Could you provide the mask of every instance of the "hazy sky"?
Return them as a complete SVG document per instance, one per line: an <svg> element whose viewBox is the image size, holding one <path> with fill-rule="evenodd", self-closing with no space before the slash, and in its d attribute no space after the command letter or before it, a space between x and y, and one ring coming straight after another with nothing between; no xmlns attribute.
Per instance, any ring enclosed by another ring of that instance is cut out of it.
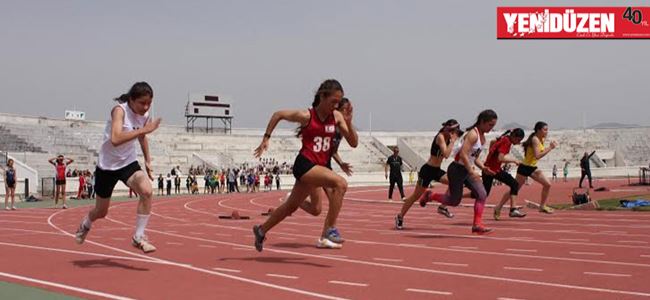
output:
<svg viewBox="0 0 650 300"><path fill-rule="evenodd" d="M361 129L368 129L371 112L373 130L431 130L450 117L459 119L463 125L472 121L480 110L491 107L498 112L501 124L514 121L531 127L537 119L549 121L551 127L580 127L585 112L588 126L605 121L650 125L650 40L523 40L496 40L496 6L552 5L554 1L152 1L0 1L0 112L62 117L65 109L84 110L90 120L105 120L113 103L111 99L126 91L136 81L148 81L155 90L155 114L163 117L165 123L184 124L183 112L188 92L213 92L234 97L234 127L264 127L273 110L284 108L304 108L310 105L315 90L322 80L333 77L339 80L355 106L355 122ZM592 1L562 2L579 6L621 6L622 1ZM650 1L626 1L625 5L650 6Z"/></svg>

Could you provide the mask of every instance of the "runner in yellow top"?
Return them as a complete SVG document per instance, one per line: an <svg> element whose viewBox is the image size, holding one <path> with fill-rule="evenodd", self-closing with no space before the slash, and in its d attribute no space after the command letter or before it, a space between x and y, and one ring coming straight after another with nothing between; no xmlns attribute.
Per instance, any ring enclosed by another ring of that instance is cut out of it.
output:
<svg viewBox="0 0 650 300"><path fill-rule="evenodd" d="M557 143L555 141L551 141L548 149L545 148L544 141L548 134L548 125L544 122L539 121L535 124L534 131L522 145L525 152L525 158L519 166L517 170L517 174L516 178L520 187L524 184L527 177L531 178L543 186L541 194L540 212L551 214L554 211L549 207L546 204L551 186L548 180L541 170L537 169L537 162L555 148L557 147Z"/></svg>

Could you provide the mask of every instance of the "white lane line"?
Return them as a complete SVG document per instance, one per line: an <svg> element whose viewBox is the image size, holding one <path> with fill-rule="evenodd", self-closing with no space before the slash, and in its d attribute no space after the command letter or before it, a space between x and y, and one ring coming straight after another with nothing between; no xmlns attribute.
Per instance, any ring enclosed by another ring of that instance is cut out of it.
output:
<svg viewBox="0 0 650 300"><path fill-rule="evenodd" d="M215 233L213 235L226 237L230 237L232 236L231 234Z"/></svg>
<svg viewBox="0 0 650 300"><path fill-rule="evenodd" d="M449 246L448 248L456 249L469 250L478 250L478 247L470 246Z"/></svg>
<svg viewBox="0 0 650 300"><path fill-rule="evenodd" d="M216 246L210 245L199 245L199 247L208 248L217 248Z"/></svg>
<svg viewBox="0 0 650 300"><path fill-rule="evenodd" d="M222 268L214 267L216 268L212 268L212 270L224 272L237 273L241 273L241 270L231 269L226 268Z"/></svg>
<svg viewBox="0 0 650 300"><path fill-rule="evenodd" d="M648 242L646 241L641 241L625 240L620 240L622 241L618 241L618 243L622 243L639 244L648 244Z"/></svg>
<svg viewBox="0 0 650 300"><path fill-rule="evenodd" d="M285 275L279 274L275 274L269 273L265 276L272 277L288 279L296 279L300 278L297 276Z"/></svg>
<svg viewBox="0 0 650 300"><path fill-rule="evenodd" d="M589 242L589 239L559 239L559 241L563 241L576 242Z"/></svg>
<svg viewBox="0 0 650 300"><path fill-rule="evenodd" d="M329 283L334 284L344 285L362 287L367 287L368 285L369 284L362 283L348 282L344 281L340 281L332 280L333 281L329 281Z"/></svg>
<svg viewBox="0 0 650 300"><path fill-rule="evenodd" d="M633 275L627 274L622 274L608 273L590 272L583 272L584 274L589 275L602 276L619 277L630 277Z"/></svg>
<svg viewBox="0 0 650 300"><path fill-rule="evenodd" d="M291 241L296 240L297 240L297 238L285 237L278 237L278 239L289 240L293 240Z"/></svg>
<svg viewBox="0 0 650 300"><path fill-rule="evenodd" d="M640 257L649 258L650 258L650 255L640 255Z"/></svg>
<svg viewBox="0 0 650 300"><path fill-rule="evenodd" d="M335 258L346 258L349 256L342 255L326 254L321 255L323 256Z"/></svg>
<svg viewBox="0 0 650 300"><path fill-rule="evenodd" d="M238 247L234 247L231 249L238 251L252 251L255 249L249 248Z"/></svg>
<svg viewBox="0 0 650 300"><path fill-rule="evenodd" d="M167 245L183 245L183 243L173 242L166 242Z"/></svg>
<svg viewBox="0 0 650 300"><path fill-rule="evenodd" d="M405 244L401 243L399 244L398 245L398 246L403 247L426 247L426 244Z"/></svg>
<svg viewBox="0 0 650 300"><path fill-rule="evenodd" d="M188 232L191 234L196 235L201 235L205 233L200 232Z"/></svg>
<svg viewBox="0 0 650 300"><path fill-rule="evenodd" d="M579 255L588 255L597 256L601 256L605 255L604 253L592 252L577 252L571 251L570 254Z"/></svg>
<svg viewBox="0 0 650 300"><path fill-rule="evenodd" d="M401 233L397 232L381 232L378 234L383 235L397 235Z"/></svg>
<svg viewBox="0 0 650 300"><path fill-rule="evenodd" d="M95 296L103 297L111 299L120 300L134 300L131 298L115 295L97 291L72 286L48 281L41 280L37 279L3 272L0 272L0 276L8 277L13 279L25 281L58 288Z"/></svg>
<svg viewBox="0 0 650 300"><path fill-rule="evenodd" d="M499 300L526 300L524 299L514 298L500 297L496 299Z"/></svg>
<svg viewBox="0 0 650 300"><path fill-rule="evenodd" d="M592 287L548 282L544 282L520 279L458 272L454 272L397 265L392 265L362 260L334 258L301 252L273 249L267 249L268 252L280 253L313 258L322 258L363 265L383 267L389 269L394 269L415 271L432 274L438 274L478 279L484 279L512 283L519 283L540 286L564 288L568 289L616 294L650 297L650 293ZM172 234L157 230L150 230L153 232L182 238L207 241L203 239ZM557 260L590 262L594 263L602 261L567 258L552 258ZM211 224L202 224L202 225L239 230L244 230L248 231L248 228L245 229ZM206 240L218 244L234 246L242 246L234 243L214 240ZM537 256L532 256L516 254L508 254L508 256L515 256L533 258L537 258ZM186 202L185 207L189 210L198 213L205 213L195 209L188 208ZM628 263L623 265L648 266L644 264L630 264ZM427 247L431 249L448 250L445 248ZM189 265L185 267L195 269ZM490 254L499 255L495 252ZM395 245L386 243L384 245ZM617 262L614 264L623 264Z"/></svg>
<svg viewBox="0 0 650 300"><path fill-rule="evenodd" d="M372 259L376 261L393 262L403 262L403 259L398 259L382 258L374 258Z"/></svg>
<svg viewBox="0 0 650 300"><path fill-rule="evenodd" d="M505 250L507 251L516 252L520 252L535 253L539 251L535 249L515 249L509 248Z"/></svg>
<svg viewBox="0 0 650 300"><path fill-rule="evenodd" d="M408 288L404 290L408 292L424 293L429 294L444 295L448 296L453 294L450 292L440 291L430 290L420 289Z"/></svg>
<svg viewBox="0 0 650 300"><path fill-rule="evenodd" d="M114 237L110 239L114 240L121 241L127 240L125 238L115 237Z"/></svg>
<svg viewBox="0 0 650 300"><path fill-rule="evenodd" d="M530 271L539 272L543 271L543 269L533 268L529 268L515 267L511 267L505 266L507 267L503 267L503 269L508 270L526 271Z"/></svg>
<svg viewBox="0 0 650 300"><path fill-rule="evenodd" d="M451 266L464 267L468 267L468 264L456 263L437 262L436 262L431 262L436 265Z"/></svg>

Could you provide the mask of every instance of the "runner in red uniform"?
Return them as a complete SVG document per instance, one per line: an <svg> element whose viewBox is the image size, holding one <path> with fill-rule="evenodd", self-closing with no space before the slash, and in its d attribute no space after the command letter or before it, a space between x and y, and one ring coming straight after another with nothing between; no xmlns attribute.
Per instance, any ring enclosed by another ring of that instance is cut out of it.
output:
<svg viewBox="0 0 650 300"><path fill-rule="evenodd" d="M336 110L343 96L343 88L338 81L330 79L323 82L316 93L311 110L289 110L277 111L272 116L261 144L255 151L255 156L260 157L268 147L272 131L281 120L299 123L301 127L302 147L293 167L293 173L296 180L289 198L275 210L263 224L254 226L255 246L258 251L262 251L266 233L290 214L294 212L314 189L322 187L333 188L334 192L329 198L330 204L321 237L316 246L326 248L338 248L342 246L333 242L327 237L331 235L339 236L335 225L347 187L347 181L342 177L331 170L330 161L337 126L340 130L341 134L352 147L356 147L358 143L358 136L352 125L352 109L347 110L345 115Z"/></svg>
<svg viewBox="0 0 650 300"><path fill-rule="evenodd" d="M55 158L48 159L50 163L55 166L56 172L56 177L55 181L56 185L55 194L55 209L57 206L59 201L59 197L63 198L62 199L62 208L64 209L68 208L65 202L66 184L66 169L68 165L75 161L72 159L65 159L63 155L60 155Z"/></svg>

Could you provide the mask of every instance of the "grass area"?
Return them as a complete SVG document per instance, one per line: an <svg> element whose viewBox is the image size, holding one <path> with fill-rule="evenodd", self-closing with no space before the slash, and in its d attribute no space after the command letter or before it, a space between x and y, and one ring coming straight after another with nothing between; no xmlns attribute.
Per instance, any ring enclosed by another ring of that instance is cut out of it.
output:
<svg viewBox="0 0 650 300"><path fill-rule="evenodd" d="M17 284L5 282L0 282L0 299L24 300L31 299L38 299L61 300L76 300L82 298L78 298L61 294L59 294L42 289L31 287L29 287Z"/></svg>
<svg viewBox="0 0 650 300"><path fill-rule="evenodd" d="M597 200L599 206L598 210L613 211L623 210L636 211L650 211L650 206L640 207L635 207L630 209L619 207L620 203L619 201L624 199L627 200L650 199L650 194L642 194L640 195L636 195L619 198L605 199L601 200ZM574 206L572 203L567 203L563 204L556 204L550 206L555 209L561 210L570 208Z"/></svg>

